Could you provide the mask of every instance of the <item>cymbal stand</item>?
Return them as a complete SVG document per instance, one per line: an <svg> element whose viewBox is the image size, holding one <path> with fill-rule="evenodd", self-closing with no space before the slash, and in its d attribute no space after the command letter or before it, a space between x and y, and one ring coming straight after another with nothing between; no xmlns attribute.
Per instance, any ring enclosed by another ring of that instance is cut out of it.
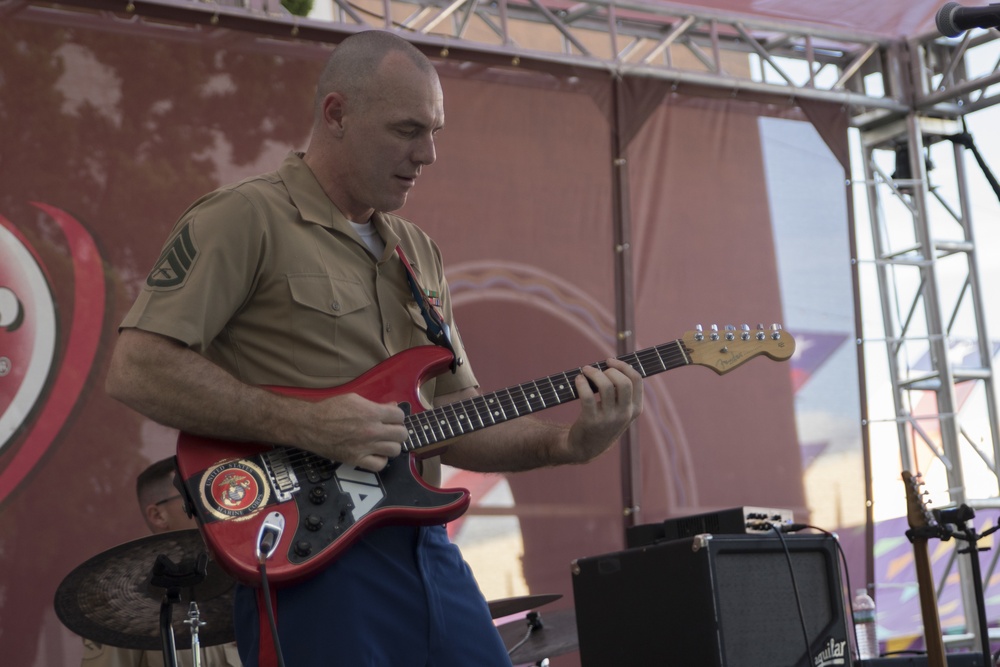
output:
<svg viewBox="0 0 1000 667"><path fill-rule="evenodd" d="M207 575L208 555L202 552L196 561L189 560L176 564L168 557L162 554L158 555L153 565L150 585L164 589L160 610L160 627L165 667L177 667L176 644L172 624L172 605L181 602L181 591L185 588L190 589L203 582ZM195 667L200 667L200 651L196 650L196 625L192 625L192 645Z"/></svg>
<svg viewBox="0 0 1000 667"><path fill-rule="evenodd" d="M196 602L192 600L189 605L188 618L183 622L190 627L192 659L192 667L202 667L199 628L207 624L200 620L200 613Z"/></svg>

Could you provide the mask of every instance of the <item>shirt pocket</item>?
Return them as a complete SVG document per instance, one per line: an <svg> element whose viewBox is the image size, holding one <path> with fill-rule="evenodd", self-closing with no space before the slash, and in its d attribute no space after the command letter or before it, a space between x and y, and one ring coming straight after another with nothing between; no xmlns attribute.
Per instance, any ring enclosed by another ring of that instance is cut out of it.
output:
<svg viewBox="0 0 1000 667"><path fill-rule="evenodd" d="M287 323L292 343L292 358L297 369L308 376L353 377L358 375L358 363L363 364L365 340L378 335L379 329L378 317L374 315L370 296L358 281L321 274L290 274L287 278L291 300L291 312ZM360 367L362 372L368 368Z"/></svg>

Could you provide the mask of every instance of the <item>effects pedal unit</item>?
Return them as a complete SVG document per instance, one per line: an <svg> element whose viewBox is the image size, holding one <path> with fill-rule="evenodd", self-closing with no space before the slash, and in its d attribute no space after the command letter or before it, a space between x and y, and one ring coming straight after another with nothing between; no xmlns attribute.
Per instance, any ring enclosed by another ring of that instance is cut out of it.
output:
<svg viewBox="0 0 1000 667"><path fill-rule="evenodd" d="M745 506L700 514L668 519L662 522L629 527L626 532L626 543L629 548L638 547L684 538L706 533L715 534L763 534L773 532L772 527L793 524L793 514L791 510L749 506Z"/></svg>

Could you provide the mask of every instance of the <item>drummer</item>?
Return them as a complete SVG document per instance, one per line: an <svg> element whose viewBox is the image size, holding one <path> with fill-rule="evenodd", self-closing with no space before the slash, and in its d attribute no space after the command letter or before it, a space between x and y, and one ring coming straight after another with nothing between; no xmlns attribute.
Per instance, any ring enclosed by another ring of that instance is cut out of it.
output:
<svg viewBox="0 0 1000 667"><path fill-rule="evenodd" d="M155 534L171 531L197 528L196 522L185 513L179 492L173 485L174 465L172 457L153 463L137 476L136 493L142 515L151 532ZM85 638L82 667L163 667L164 663L162 651L147 651L102 645ZM221 645L202 647L202 667L241 667L235 642ZM189 667L193 664L191 650L177 650L177 667Z"/></svg>

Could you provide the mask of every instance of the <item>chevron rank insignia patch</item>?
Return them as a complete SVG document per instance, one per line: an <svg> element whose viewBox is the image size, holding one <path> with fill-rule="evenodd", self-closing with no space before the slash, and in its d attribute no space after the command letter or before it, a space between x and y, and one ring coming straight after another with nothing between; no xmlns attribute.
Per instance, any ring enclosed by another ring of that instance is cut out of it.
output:
<svg viewBox="0 0 1000 667"><path fill-rule="evenodd" d="M189 223L185 225L166 248L157 261L155 266L147 278L146 284L152 288L166 289L178 287L184 283L197 256L198 251L193 239Z"/></svg>

